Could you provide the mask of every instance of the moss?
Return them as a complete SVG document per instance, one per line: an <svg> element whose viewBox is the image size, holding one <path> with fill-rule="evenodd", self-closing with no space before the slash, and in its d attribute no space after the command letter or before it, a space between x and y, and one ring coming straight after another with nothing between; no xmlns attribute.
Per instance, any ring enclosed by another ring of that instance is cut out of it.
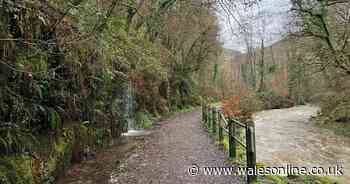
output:
<svg viewBox="0 0 350 184"><path fill-rule="evenodd" d="M315 184L313 183L322 184L340 184L340 182L333 178L328 177L324 176L298 176L294 178L295 179L290 181L294 181L298 183L307 184Z"/></svg>
<svg viewBox="0 0 350 184"><path fill-rule="evenodd" d="M276 184L288 184L288 183L285 179L285 177L273 175L268 175L265 177L269 180L270 180Z"/></svg>
<svg viewBox="0 0 350 184"><path fill-rule="evenodd" d="M320 182L322 183L320 184L338 184L341 182L336 179L332 177L322 176L323 177L319 176L315 176L315 180L319 181Z"/></svg>
<svg viewBox="0 0 350 184"><path fill-rule="evenodd" d="M244 164L246 162L245 158L246 160L245 148L238 143L237 142L236 153L237 157L232 160L235 164ZM225 135L223 140L222 144L225 150L229 150L229 139L227 135Z"/></svg>
<svg viewBox="0 0 350 184"><path fill-rule="evenodd" d="M257 168L267 167L265 163L259 162L257 162L256 165Z"/></svg>
<svg viewBox="0 0 350 184"><path fill-rule="evenodd" d="M48 170L51 176L57 177L58 176L66 169L70 166L72 154L73 140L71 137L67 138L63 137L61 137L57 139L59 140L54 144L54 149L52 155L51 155L47 164L48 166Z"/></svg>
<svg viewBox="0 0 350 184"><path fill-rule="evenodd" d="M224 136L223 143L224 148L225 150L229 150L229 141L228 136Z"/></svg>
<svg viewBox="0 0 350 184"><path fill-rule="evenodd" d="M296 175L284 176L270 175L266 175L264 176L260 176L259 175L257 184L340 184L340 182L334 178L333 177L317 176L306 176ZM265 167L269 166L264 163L260 162L256 163L257 168Z"/></svg>
<svg viewBox="0 0 350 184"><path fill-rule="evenodd" d="M14 167L8 160L1 158L0 161L0 183L8 184L12 183L16 183L17 179L17 175L16 171Z"/></svg>
<svg viewBox="0 0 350 184"><path fill-rule="evenodd" d="M79 126L68 128L64 128L60 134L55 139L52 144L46 139L38 141L44 141L42 145L46 146L48 150L38 150L47 157L39 160L34 159L28 156L16 156L0 157L0 184L21 184L44 183L54 183L55 178L64 173L65 171L71 164L74 146L79 146L82 148L96 145L101 146L105 140L107 142L110 138L108 132L101 129L92 128L81 125Z"/></svg>
<svg viewBox="0 0 350 184"><path fill-rule="evenodd" d="M28 156L10 156L6 157L1 157L0 160L1 165L0 166L0 179L1 183L7 184L30 184L34 183L34 181L32 173L32 158Z"/></svg>

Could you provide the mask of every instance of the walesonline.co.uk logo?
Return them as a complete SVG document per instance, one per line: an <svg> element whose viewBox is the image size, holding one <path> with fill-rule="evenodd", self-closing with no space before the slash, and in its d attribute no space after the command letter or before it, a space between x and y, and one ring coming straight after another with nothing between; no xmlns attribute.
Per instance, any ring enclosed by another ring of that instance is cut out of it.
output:
<svg viewBox="0 0 350 184"><path fill-rule="evenodd" d="M234 176L255 175L277 175L281 176L298 175L302 175L325 176L342 176L344 173L343 167L338 165L329 167L301 167L297 166L289 165L278 167L261 167L257 168L257 167L253 168L239 167L200 167L194 164L188 169L189 175L194 176L200 175L213 176L230 176L230 175Z"/></svg>

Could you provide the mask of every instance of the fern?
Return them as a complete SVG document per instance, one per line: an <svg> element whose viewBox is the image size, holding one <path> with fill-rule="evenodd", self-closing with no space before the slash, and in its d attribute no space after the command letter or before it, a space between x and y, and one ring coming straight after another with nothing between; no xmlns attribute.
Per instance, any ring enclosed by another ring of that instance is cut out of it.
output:
<svg viewBox="0 0 350 184"><path fill-rule="evenodd" d="M0 127L0 155L18 154L31 151L33 146L36 142L36 140L32 134L21 129L17 126L12 124L7 123L3 123Z"/></svg>

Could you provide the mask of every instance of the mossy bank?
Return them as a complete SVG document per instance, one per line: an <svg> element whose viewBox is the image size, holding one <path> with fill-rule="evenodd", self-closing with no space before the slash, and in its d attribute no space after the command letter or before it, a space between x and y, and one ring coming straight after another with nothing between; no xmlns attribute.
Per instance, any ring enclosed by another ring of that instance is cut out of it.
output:
<svg viewBox="0 0 350 184"><path fill-rule="evenodd" d="M81 125L76 125L69 128L65 128L60 132L53 136L42 137L38 138L38 143L33 150L36 150L36 153L28 153L19 155L0 156L0 184L37 184L45 183L43 184L53 183L57 177L64 174L68 167L73 163L93 158L96 151L107 146L111 142L112 138L110 132L103 129L88 127L83 124ZM45 150L38 148L45 146Z"/></svg>

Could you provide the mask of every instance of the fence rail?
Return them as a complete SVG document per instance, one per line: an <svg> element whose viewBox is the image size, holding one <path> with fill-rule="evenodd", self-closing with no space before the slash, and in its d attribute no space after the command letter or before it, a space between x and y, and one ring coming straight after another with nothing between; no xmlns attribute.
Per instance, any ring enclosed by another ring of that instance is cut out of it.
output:
<svg viewBox="0 0 350 184"><path fill-rule="evenodd" d="M226 118L225 116L219 108L205 104L202 107L202 121L204 126L209 130L216 136L217 135L220 143L222 143L224 139L224 132L228 137L228 145L229 158L237 158L237 143L244 147L246 151L246 159L247 169L254 169L256 165L256 158L255 131L254 122L250 119L246 120L245 122L241 122L235 119L230 118ZM257 175L247 175L247 183L250 184L256 182L257 179ZM243 128L245 133L245 142L239 139L239 133L236 129Z"/></svg>

